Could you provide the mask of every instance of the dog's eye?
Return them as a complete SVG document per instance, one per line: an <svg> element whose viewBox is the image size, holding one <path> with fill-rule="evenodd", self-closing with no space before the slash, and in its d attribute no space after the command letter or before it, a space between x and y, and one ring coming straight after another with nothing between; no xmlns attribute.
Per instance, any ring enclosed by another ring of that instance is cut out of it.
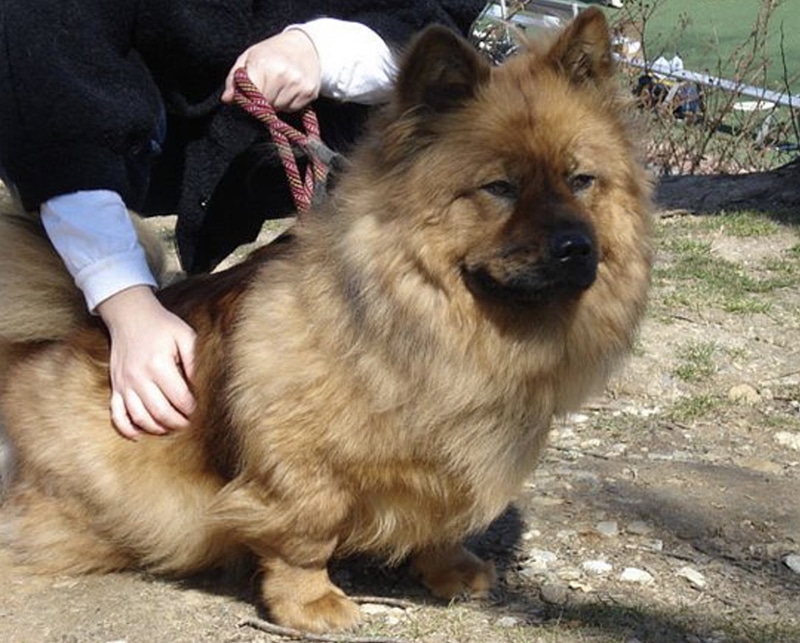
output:
<svg viewBox="0 0 800 643"><path fill-rule="evenodd" d="M569 177L568 182L570 188L573 193L579 193L591 187L595 181L595 176L590 174L578 173Z"/></svg>
<svg viewBox="0 0 800 643"><path fill-rule="evenodd" d="M518 195L518 189L516 185L508 181L502 180L496 180L481 186L481 189L496 197L506 199L516 199Z"/></svg>

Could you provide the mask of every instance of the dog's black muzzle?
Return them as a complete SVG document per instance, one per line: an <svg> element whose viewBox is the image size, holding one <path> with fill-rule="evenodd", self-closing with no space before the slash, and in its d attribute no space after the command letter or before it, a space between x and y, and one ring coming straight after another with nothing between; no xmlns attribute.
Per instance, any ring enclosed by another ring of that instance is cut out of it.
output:
<svg viewBox="0 0 800 643"><path fill-rule="evenodd" d="M545 241L535 253L529 246L516 245L503 251L498 257L487 263L464 268L464 277L468 287L475 295L520 303L543 303L551 300L576 296L590 287L596 280L599 256L596 238L588 225L578 222L569 222L547 232Z"/></svg>

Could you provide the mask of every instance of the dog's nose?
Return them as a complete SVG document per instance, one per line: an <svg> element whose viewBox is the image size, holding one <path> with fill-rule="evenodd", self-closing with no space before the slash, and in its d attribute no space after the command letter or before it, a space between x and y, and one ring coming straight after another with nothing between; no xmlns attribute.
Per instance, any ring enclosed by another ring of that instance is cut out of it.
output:
<svg viewBox="0 0 800 643"><path fill-rule="evenodd" d="M555 260L564 263L575 261L584 261L592 256L593 252L593 242L591 238L583 232L571 230L554 234L550 239L550 243L551 257Z"/></svg>
<svg viewBox="0 0 800 643"><path fill-rule="evenodd" d="M553 232L548 239L550 255L550 264L554 279L559 283L561 288L566 291L578 291L586 289L594 283L597 272L597 254L593 237L585 229L571 227Z"/></svg>

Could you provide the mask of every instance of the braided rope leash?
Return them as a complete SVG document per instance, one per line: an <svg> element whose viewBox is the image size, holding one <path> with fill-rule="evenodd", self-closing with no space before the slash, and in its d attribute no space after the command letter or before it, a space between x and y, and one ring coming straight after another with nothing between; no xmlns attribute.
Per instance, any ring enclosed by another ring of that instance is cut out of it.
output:
<svg viewBox="0 0 800 643"><path fill-rule="evenodd" d="M247 75L245 69L241 68L234 72L234 100L240 107L266 125L276 146L287 177L295 204L300 213L307 211L315 200L319 199L323 195L331 165L338 155L325 145L320 136L320 130L317 117L313 109L307 107L302 111L301 120L305 132L300 131L282 120L277 114L273 106L267 101ZM309 159L304 174L298 166L295 148L299 149Z"/></svg>

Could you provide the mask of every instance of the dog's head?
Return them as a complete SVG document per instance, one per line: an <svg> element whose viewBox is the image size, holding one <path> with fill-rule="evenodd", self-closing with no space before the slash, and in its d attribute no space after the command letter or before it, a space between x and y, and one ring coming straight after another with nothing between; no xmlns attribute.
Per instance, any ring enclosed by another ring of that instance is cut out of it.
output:
<svg viewBox="0 0 800 643"><path fill-rule="evenodd" d="M477 299L490 303L528 307L579 298L601 278L612 279L619 262L636 261L644 272L650 256L642 246L649 202L649 187L620 109L624 106L614 76L608 25L601 11L589 8L550 43L536 44L499 67L493 67L468 43L443 28L431 27L414 42L400 69L395 99L385 112L366 153L365 163L371 166L370 181L379 185L384 223L402 225L406 232L394 238L408 240L411 252L417 252L417 264L437 283L456 278Z"/></svg>

